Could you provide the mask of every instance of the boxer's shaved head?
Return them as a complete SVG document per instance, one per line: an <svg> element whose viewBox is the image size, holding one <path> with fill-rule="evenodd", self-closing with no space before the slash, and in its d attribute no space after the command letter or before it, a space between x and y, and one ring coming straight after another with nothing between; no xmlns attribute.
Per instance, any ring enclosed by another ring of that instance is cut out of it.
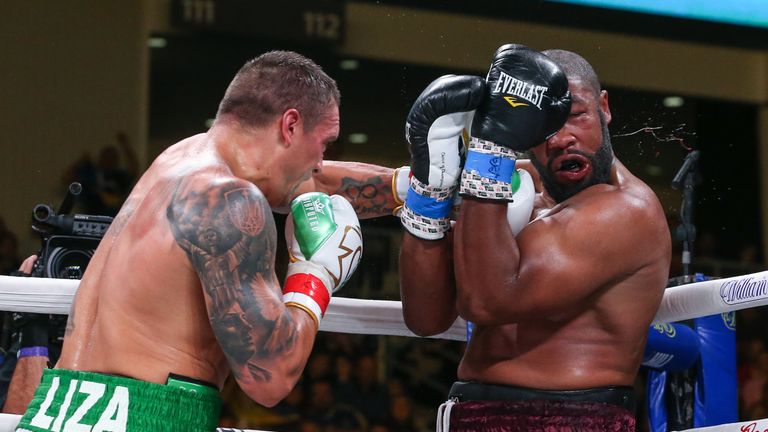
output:
<svg viewBox="0 0 768 432"><path fill-rule="evenodd" d="M571 146L561 149L554 148L546 159L538 159L531 151L529 155L532 163L536 168L547 191L556 202L562 202L589 187L598 184L606 184L610 182L613 152L608 124L609 120L600 108L601 95L602 91L598 76L593 68L581 55L565 50L553 49L542 52L557 64L567 76L573 100L572 110L592 113L599 122L591 127L592 131L599 130L599 134L595 139L595 145L590 144L592 140L580 130L578 134L580 143L595 148L591 151L584 147ZM578 182L562 182L557 180L557 173L561 166L555 164L563 153L580 155L588 160L593 172L588 177ZM577 129L585 129L583 121Z"/></svg>
<svg viewBox="0 0 768 432"><path fill-rule="evenodd" d="M569 80L578 79L586 83L593 90L596 97L599 96L601 89L600 81L593 67L581 56L570 51L555 49L543 51L544 54L555 62L565 73Z"/></svg>
<svg viewBox="0 0 768 432"><path fill-rule="evenodd" d="M248 61L239 71L229 86L219 107L217 117L232 116L243 126L261 127L290 108L297 109L304 119L309 132L323 117L330 104L339 104L340 94L335 81L331 78L313 61L299 54L288 51L272 51Z"/></svg>

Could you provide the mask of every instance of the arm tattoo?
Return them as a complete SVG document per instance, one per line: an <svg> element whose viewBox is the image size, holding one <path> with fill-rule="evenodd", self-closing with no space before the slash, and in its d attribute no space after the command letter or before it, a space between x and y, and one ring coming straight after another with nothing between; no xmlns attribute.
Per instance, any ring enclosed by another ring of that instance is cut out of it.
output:
<svg viewBox="0 0 768 432"><path fill-rule="evenodd" d="M357 214L361 217L374 217L392 214L393 206L391 181L386 181L380 176L374 176L362 181L351 177L342 177L339 190L335 193L344 197L351 202Z"/></svg>
<svg viewBox="0 0 768 432"><path fill-rule="evenodd" d="M120 210L111 223L107 233L114 238L118 237L122 231L126 224L133 214L135 209L135 200L129 197L123 205Z"/></svg>
<svg viewBox="0 0 768 432"><path fill-rule="evenodd" d="M257 365L260 359L270 359L292 349L296 341L296 328L289 313L283 308L274 271L276 240L276 230L267 201L256 188L250 185L227 183L203 191L185 190L183 185L175 193L167 209L167 217L176 241L185 252L200 278L207 299L210 322L224 352L233 364L233 373L239 377L261 381L272 379L269 371Z"/></svg>
<svg viewBox="0 0 768 432"><path fill-rule="evenodd" d="M71 335L75 328L75 316L76 306L75 308L76 301L76 297L74 297L71 305L69 314L67 318L65 330L65 337Z"/></svg>

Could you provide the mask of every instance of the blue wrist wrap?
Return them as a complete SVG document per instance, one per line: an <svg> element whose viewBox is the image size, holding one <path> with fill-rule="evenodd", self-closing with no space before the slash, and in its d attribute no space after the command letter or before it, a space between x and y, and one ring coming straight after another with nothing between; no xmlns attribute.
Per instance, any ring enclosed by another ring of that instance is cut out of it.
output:
<svg viewBox="0 0 768 432"><path fill-rule="evenodd" d="M448 217L451 211L453 199L449 199L441 201L436 200L435 198L421 195L412 189L408 190L405 203L416 214L427 217L436 219Z"/></svg>
<svg viewBox="0 0 768 432"><path fill-rule="evenodd" d="M467 156L464 168L465 171L475 172L479 175L499 182L510 183L515 172L515 159L508 158L496 155L469 150Z"/></svg>

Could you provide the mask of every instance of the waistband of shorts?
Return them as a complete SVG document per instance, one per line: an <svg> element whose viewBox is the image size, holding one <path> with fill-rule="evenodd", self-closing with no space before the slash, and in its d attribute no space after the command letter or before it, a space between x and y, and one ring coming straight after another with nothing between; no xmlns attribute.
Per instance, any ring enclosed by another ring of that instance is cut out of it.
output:
<svg viewBox="0 0 768 432"><path fill-rule="evenodd" d="M92 425L115 412L114 419L123 418L129 431L151 430L176 431L212 431L217 427L221 404L218 392L196 391L177 386L152 383L121 376L61 369L46 369L34 397L20 423L25 429L33 431L42 430L33 424L33 418L40 416L55 418L54 425L59 421L59 426L73 417L79 417L72 421L81 422L85 425ZM120 410L115 408L119 404L125 413L121 418Z"/></svg>
<svg viewBox="0 0 768 432"><path fill-rule="evenodd" d="M629 386L602 387L574 390L542 390L522 387L474 382L466 382L458 381L453 384L449 393L449 398L456 398L459 402L472 401L495 400L550 400L580 402L595 402L616 405L634 413L635 409L635 396L634 389Z"/></svg>

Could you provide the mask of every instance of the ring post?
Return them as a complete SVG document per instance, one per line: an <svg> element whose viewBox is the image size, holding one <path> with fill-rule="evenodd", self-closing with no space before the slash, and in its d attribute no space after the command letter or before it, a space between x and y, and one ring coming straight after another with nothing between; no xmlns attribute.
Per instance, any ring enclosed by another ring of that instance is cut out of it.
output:
<svg viewBox="0 0 768 432"><path fill-rule="evenodd" d="M737 380L735 322L735 312L731 311L724 313L694 319L695 327L699 337L701 348L701 364L697 379L695 395L694 424L695 428L735 422L738 421L738 399ZM697 274L697 282L708 279Z"/></svg>

